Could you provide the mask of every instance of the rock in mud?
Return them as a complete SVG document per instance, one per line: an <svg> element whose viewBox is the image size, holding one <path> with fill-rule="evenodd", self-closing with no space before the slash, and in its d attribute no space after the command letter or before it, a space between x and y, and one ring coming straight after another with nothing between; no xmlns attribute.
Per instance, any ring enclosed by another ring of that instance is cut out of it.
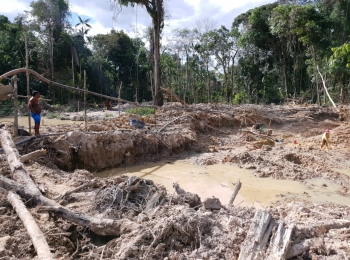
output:
<svg viewBox="0 0 350 260"><path fill-rule="evenodd" d="M219 199L214 197L210 198L208 198L203 201L203 205L205 209L212 210L220 210L222 206L222 205Z"/></svg>

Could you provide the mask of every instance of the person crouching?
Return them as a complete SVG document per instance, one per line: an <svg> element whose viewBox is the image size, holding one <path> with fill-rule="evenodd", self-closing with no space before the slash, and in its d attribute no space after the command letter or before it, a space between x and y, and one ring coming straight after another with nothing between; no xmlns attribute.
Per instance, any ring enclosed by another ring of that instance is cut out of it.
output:
<svg viewBox="0 0 350 260"><path fill-rule="evenodd" d="M322 149L325 145L327 149L328 149L330 145L329 146L330 136L330 130L329 132L328 128L322 136L322 140L321 147Z"/></svg>

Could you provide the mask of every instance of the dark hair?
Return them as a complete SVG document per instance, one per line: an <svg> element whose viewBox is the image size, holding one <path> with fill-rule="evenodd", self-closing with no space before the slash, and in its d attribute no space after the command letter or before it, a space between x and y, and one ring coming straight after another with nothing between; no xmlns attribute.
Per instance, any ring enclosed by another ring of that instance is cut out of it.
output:
<svg viewBox="0 0 350 260"><path fill-rule="evenodd" d="M39 94L39 92L37 91L33 91L32 94L33 98L36 94Z"/></svg>

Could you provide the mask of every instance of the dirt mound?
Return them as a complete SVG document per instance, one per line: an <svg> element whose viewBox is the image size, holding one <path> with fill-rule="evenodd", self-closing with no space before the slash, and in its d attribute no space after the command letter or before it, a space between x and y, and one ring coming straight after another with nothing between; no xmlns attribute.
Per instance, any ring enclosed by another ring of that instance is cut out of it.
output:
<svg viewBox="0 0 350 260"><path fill-rule="evenodd" d="M56 141L51 144L47 144L48 148L52 148L53 152L57 155L54 159L56 164L62 169L69 170L73 170L79 168L84 168L93 171L99 170L116 166L133 164L135 159L150 156L155 156L169 154L176 152L182 151L193 143L197 141L197 137L196 132L188 128L183 128L181 133L147 133L139 131L124 133L118 131L116 132L97 134L86 134L79 131L75 131L68 133L66 138Z"/></svg>

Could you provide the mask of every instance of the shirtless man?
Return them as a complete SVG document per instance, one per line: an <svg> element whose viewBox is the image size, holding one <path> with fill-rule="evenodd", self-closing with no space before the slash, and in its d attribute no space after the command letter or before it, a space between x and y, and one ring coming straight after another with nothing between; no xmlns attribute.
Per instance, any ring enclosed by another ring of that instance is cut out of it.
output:
<svg viewBox="0 0 350 260"><path fill-rule="evenodd" d="M327 150L329 147L330 131L329 132L328 128L322 136L322 141L321 148L326 145Z"/></svg>
<svg viewBox="0 0 350 260"><path fill-rule="evenodd" d="M40 126L41 116L41 109L38 102L39 102L39 99L40 95L38 91L34 91L32 92L32 96L30 99L28 103L28 108L29 108L31 112L30 113L31 117L34 119L35 125L34 127L35 131L35 136L40 136L39 130Z"/></svg>

